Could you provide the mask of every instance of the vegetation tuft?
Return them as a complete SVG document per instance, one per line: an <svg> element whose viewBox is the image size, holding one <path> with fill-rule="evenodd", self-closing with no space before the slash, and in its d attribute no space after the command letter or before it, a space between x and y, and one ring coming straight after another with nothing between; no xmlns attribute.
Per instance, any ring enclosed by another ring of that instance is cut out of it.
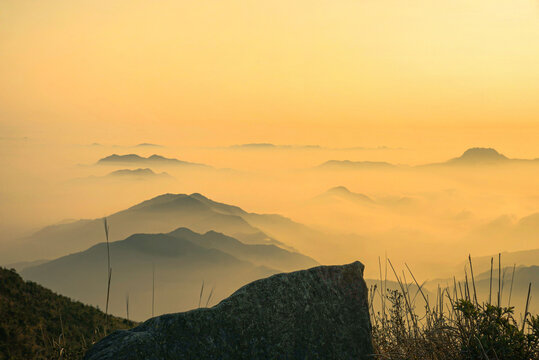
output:
<svg viewBox="0 0 539 360"><path fill-rule="evenodd" d="M528 313L529 292L524 314L519 322L515 318L514 307L500 305L501 289L498 290L497 304L491 304L492 294L487 302L480 303L477 298L471 260L470 258L471 285L467 275L463 284L455 280L453 289L438 289L437 297L432 306L420 285L416 283L419 289L416 294L411 294L406 283L395 272L390 261L388 262L400 286L400 290L385 289L384 281L380 276L380 286L376 285L371 286L370 301L373 330L373 341L376 352L375 359L400 360L539 360L539 315L534 316ZM418 298L423 300L424 309L418 309L415 305ZM374 299L381 308L375 311ZM410 275L415 279L409 268Z"/></svg>

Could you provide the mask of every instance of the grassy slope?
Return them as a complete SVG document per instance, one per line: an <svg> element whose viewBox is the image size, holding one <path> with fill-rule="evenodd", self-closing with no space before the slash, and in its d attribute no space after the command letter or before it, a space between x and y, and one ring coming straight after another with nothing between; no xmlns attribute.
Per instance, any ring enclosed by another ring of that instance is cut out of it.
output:
<svg viewBox="0 0 539 360"><path fill-rule="evenodd" d="M105 314L98 309L72 300L64 296L59 295L33 282L25 282L14 270L0 269L0 359L49 359L53 358L74 359L81 359L86 349L99 339L104 336ZM135 323L121 318L109 317L108 331L133 327Z"/></svg>

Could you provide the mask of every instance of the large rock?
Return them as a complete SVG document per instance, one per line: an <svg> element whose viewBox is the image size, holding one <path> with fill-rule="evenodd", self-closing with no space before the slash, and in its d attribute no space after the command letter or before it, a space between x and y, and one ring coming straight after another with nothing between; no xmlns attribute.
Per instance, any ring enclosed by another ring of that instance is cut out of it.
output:
<svg viewBox="0 0 539 360"><path fill-rule="evenodd" d="M280 274L248 284L214 307L156 317L131 330L114 332L96 344L86 355L86 360L111 359L119 360L144 359L166 360L181 359L369 359L373 351L371 339L371 325L369 315L367 287L363 279L363 265L359 262L341 266L322 266L296 272Z"/></svg>

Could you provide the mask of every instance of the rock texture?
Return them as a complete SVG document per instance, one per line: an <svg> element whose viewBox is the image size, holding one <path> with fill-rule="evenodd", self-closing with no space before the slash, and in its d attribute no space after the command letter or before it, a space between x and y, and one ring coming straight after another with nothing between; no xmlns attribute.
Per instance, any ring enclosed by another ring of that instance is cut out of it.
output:
<svg viewBox="0 0 539 360"><path fill-rule="evenodd" d="M368 293L363 277L364 266L358 262L341 266L322 266L296 272L280 274L248 284L214 307L156 317L131 330L114 332L96 344L86 355L86 360L111 359L119 360L152 359L158 360L187 359L353 359L357 360L370 359L372 354L371 329L368 306Z"/></svg>

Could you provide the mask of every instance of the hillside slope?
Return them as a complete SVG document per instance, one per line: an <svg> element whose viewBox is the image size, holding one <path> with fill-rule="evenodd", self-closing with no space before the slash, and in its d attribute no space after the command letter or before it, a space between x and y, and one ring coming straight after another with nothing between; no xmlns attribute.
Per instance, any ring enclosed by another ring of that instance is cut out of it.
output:
<svg viewBox="0 0 539 360"><path fill-rule="evenodd" d="M25 282L15 271L6 269L0 267L0 359L58 359L62 348L64 359L80 359L88 347L104 336L105 314L96 308L72 300L64 296L58 295L47 289L32 282ZM109 317L108 330L131 328L137 324L124 319Z"/></svg>

